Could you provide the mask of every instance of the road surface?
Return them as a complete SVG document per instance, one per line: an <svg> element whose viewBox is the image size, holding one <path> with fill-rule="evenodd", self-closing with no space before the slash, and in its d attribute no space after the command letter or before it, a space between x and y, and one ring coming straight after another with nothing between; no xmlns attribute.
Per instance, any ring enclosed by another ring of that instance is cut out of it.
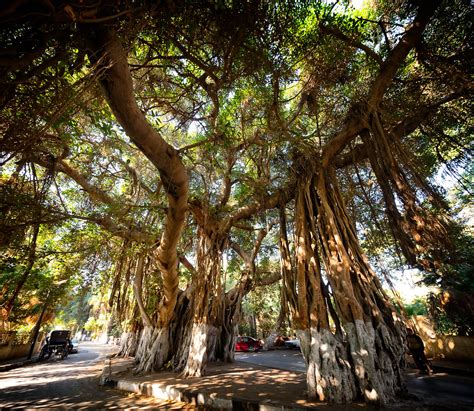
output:
<svg viewBox="0 0 474 411"><path fill-rule="evenodd" d="M168 401L161 401L151 397L144 397L97 385L102 371L107 354L112 353L115 348L110 346L90 343L81 343L78 354L70 354L66 360L52 359L0 373L0 410L7 409L43 408L66 409L166 409L194 409L189 404L175 403Z"/></svg>
<svg viewBox="0 0 474 411"><path fill-rule="evenodd" d="M450 409L455 409L457 404L462 409L474 409L474 378L464 377L442 373L437 373L431 376L421 375L415 370L406 371L408 392L425 402ZM236 353L235 360L259 365L271 368L293 371L306 372L306 366L301 353L297 351L287 350L270 351L253 353Z"/></svg>

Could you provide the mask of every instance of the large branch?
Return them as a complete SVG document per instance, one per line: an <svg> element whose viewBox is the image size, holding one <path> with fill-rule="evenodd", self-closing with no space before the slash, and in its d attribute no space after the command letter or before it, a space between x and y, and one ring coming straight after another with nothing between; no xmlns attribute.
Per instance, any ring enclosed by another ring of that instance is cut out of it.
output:
<svg viewBox="0 0 474 411"><path fill-rule="evenodd" d="M443 97L427 106L420 107L415 113L410 112L410 115L396 124L391 126L389 130L390 134L398 139L402 139L410 134L423 124L431 119L436 115L437 111L441 106L458 98L465 96L470 90L470 86L466 85L467 86ZM336 168L342 168L362 161L368 159L368 149L365 144L356 144L349 152L338 155L335 159Z"/></svg>
<svg viewBox="0 0 474 411"><path fill-rule="evenodd" d="M332 35L350 45L363 51L371 58L379 64L382 64L383 62L382 58L373 50L369 47L365 45L357 40L348 36L336 27L332 26L322 26L321 28L323 32Z"/></svg>
<svg viewBox="0 0 474 411"><path fill-rule="evenodd" d="M86 176L79 172L66 161L61 159L53 159L47 156L40 156L38 155L31 159L34 163L51 170L61 172L69 177L77 183L88 194L91 201L96 204L104 204L110 206L109 215L101 215L97 214L88 216L70 216L67 218L79 218L96 223L108 231L113 235L137 242L152 244L156 244L156 238L142 230L138 230L132 227L129 221L125 223L128 227L123 226L112 218L112 216L120 220L128 213L129 209L125 207L107 193L90 183Z"/></svg>
<svg viewBox="0 0 474 411"><path fill-rule="evenodd" d="M295 183L292 179L286 186L272 194L265 196L263 196L259 199L251 203L241 207L225 220L225 226L229 228L233 226L240 221L251 217L257 213L266 210L272 209L277 207L281 204L285 204L294 199Z"/></svg>
<svg viewBox="0 0 474 411"><path fill-rule="evenodd" d="M372 85L368 100L368 105L370 109L376 109L382 100L383 96L385 92L392 82L396 73L409 53L420 40L423 32L426 26L430 20L441 1L440 0L422 1L417 14L411 26L402 37L398 44L394 47L389 56L383 64L379 74Z"/></svg>
<svg viewBox="0 0 474 411"><path fill-rule="evenodd" d="M354 105L348 116L346 124L340 132L324 146L322 154L322 166L327 167L332 160L350 141L354 139L367 124L368 119L371 113L377 110L382 100L385 93L395 77L395 75L410 52L420 40L423 32L425 28L441 0L434 0L422 2L417 15L411 26L402 37L397 45L394 47L389 56L384 62L379 73L373 82L364 104L360 105Z"/></svg>
<svg viewBox="0 0 474 411"><path fill-rule="evenodd" d="M60 159L55 159L51 157L37 155L31 160L35 163L50 170L58 171L68 176L84 189L84 190L89 196L93 202L97 202L113 206L118 209L123 207L117 205L117 201L112 198L109 194L90 183L87 177L82 174L69 164L66 160Z"/></svg>
<svg viewBox="0 0 474 411"><path fill-rule="evenodd" d="M178 287L178 279L177 266L178 262L176 249L184 224L187 207L188 191L188 176L185 168L176 150L162 138L160 134L150 126L135 99L131 75L127 59L127 54L120 40L111 30L96 28L92 42L93 53L90 58L97 63L98 72L102 71L100 82L109 105L115 116L130 138L159 171L163 186L167 194L169 204L165 227L157 254L157 260L163 276L165 298L164 303L166 316L172 312L176 303Z"/></svg>

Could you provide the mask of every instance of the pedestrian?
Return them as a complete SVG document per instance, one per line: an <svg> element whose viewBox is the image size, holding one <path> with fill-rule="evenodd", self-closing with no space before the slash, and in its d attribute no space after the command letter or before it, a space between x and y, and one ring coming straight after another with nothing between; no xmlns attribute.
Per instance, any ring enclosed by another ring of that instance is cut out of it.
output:
<svg viewBox="0 0 474 411"><path fill-rule="evenodd" d="M422 340L411 328L407 328L407 343L410 353L413 358L416 365L421 372L428 375L432 375L432 371L424 352L424 344Z"/></svg>

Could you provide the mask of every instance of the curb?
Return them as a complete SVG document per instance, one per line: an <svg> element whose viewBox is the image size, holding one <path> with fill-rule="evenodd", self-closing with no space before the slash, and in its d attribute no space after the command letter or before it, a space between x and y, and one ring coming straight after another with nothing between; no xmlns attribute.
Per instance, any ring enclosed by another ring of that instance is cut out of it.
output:
<svg viewBox="0 0 474 411"><path fill-rule="evenodd" d="M9 371L13 369L19 368L24 366L35 362L37 360L35 359L29 359L31 360L27 360L19 362L4 365L0 365L0 373Z"/></svg>
<svg viewBox="0 0 474 411"><path fill-rule="evenodd" d="M107 358L104 362L104 366L99 381L99 385L112 387L119 390L136 393L142 395L154 397L161 400L169 400L179 402L183 402L199 406L205 406L217 409L253 410L266 411L302 411L315 410L320 409L313 407L301 407L290 405L285 405L267 400L260 401L241 398L235 396L223 397L215 393L200 392L199 390L187 388L180 388L173 385L168 385L157 382L138 382L125 379L114 379L112 374L111 359Z"/></svg>
<svg viewBox="0 0 474 411"><path fill-rule="evenodd" d="M100 385L104 385L111 386L119 390L131 392L142 395L151 396L161 400L169 400L220 409L250 410L269 411L293 411L316 410L316 407L297 407L263 401L258 401L240 398L234 396L226 398L218 397L216 393L205 393L190 389L181 389L171 385L166 385L154 382L136 382L125 380L114 380L101 376Z"/></svg>

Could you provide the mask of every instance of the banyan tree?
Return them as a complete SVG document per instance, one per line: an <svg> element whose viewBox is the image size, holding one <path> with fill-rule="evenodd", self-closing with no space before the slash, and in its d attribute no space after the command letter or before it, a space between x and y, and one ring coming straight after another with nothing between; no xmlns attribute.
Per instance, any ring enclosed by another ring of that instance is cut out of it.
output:
<svg viewBox="0 0 474 411"><path fill-rule="evenodd" d="M26 268L1 302L3 321L7 321L37 258L36 240L49 225L68 230L65 221L81 221L96 228L114 256L107 285L109 311L122 330L121 355L135 355L137 373L169 368L189 376L203 376L209 360L233 361L235 331L243 298L253 289L281 280L283 313L288 311L301 343L307 367L308 395L321 401L344 403L359 400L386 404L403 392L404 324L363 244L368 219L390 238L391 249L405 263L422 269L441 279L453 278L456 227L443 194L429 181L448 149L459 168L466 157L469 81L469 5L462 1L380 2L360 10L348 2L311 1L199 2L97 1L74 2L49 0L40 2L11 1L0 7L2 55L0 59L2 151L7 178L2 178L2 225L11 235L0 237L0 246L7 250L30 237ZM262 243L279 263L279 269L263 270ZM20 213L22 199L29 197L39 211L36 216ZM230 255L239 262L231 280L224 260Z"/></svg>

